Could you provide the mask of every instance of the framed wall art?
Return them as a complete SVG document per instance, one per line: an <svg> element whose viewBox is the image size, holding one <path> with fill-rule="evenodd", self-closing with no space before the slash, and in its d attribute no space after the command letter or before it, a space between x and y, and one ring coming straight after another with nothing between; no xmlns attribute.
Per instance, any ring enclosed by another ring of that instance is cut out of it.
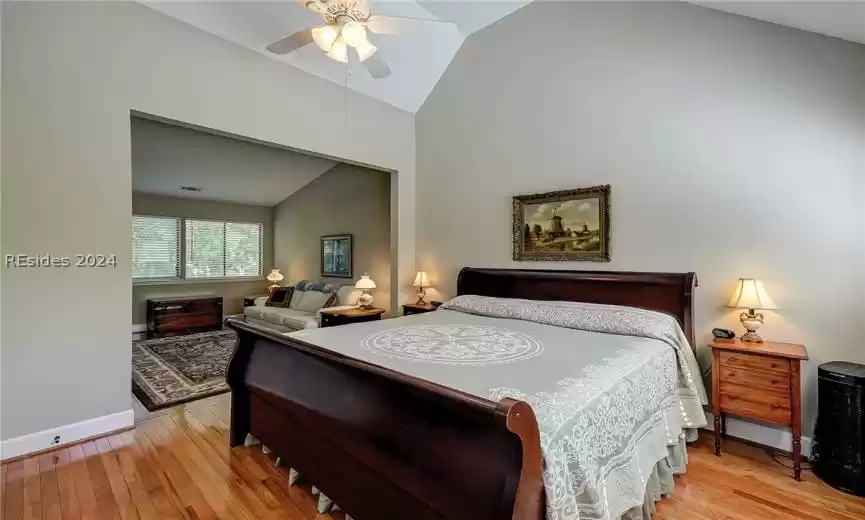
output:
<svg viewBox="0 0 865 520"><path fill-rule="evenodd" d="M610 185L603 185L586 188L513 197L513 259L517 261L587 261L610 262Z"/></svg>
<svg viewBox="0 0 865 520"><path fill-rule="evenodd" d="M353 278L353 257L352 234L343 234L341 235L330 235L321 237L321 278Z"/></svg>

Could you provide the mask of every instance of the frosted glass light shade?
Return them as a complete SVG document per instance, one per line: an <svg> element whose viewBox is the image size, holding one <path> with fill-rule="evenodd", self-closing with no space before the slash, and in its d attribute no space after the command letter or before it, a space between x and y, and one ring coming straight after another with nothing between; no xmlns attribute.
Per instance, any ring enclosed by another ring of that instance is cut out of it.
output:
<svg viewBox="0 0 865 520"><path fill-rule="evenodd" d="M424 271L418 271L415 279L413 285L415 287L422 287L422 288L430 286L428 279L427 273Z"/></svg>
<svg viewBox="0 0 865 520"><path fill-rule="evenodd" d="M360 280L359 279L355 285L355 288L365 290L371 289L375 289L376 285L374 281L367 275L363 275Z"/></svg>
<svg viewBox="0 0 865 520"><path fill-rule="evenodd" d="M327 56L336 61L343 63L348 63L348 56L347 47L345 43L340 36L334 42L330 50L327 54Z"/></svg>
<svg viewBox="0 0 865 520"><path fill-rule="evenodd" d="M355 46L359 58L361 62L365 61L373 55L377 51L377 47L365 40L361 45Z"/></svg>
<svg viewBox="0 0 865 520"><path fill-rule="evenodd" d="M279 269L272 269L270 273L265 277L269 281L275 283L282 281L284 278Z"/></svg>
<svg viewBox="0 0 865 520"><path fill-rule="evenodd" d="M760 280L745 278L740 278L738 282L736 290L728 305L730 307L746 309L761 309L770 310L777 309L776 305L767 294Z"/></svg>
<svg viewBox="0 0 865 520"><path fill-rule="evenodd" d="M338 27L331 25L326 25L318 27L312 29L312 34L314 42L325 52L330 52L340 33Z"/></svg>
<svg viewBox="0 0 865 520"><path fill-rule="evenodd" d="M349 21L343 26L342 33L343 40L346 44L356 48L366 43L368 43L367 40L366 30L363 25L355 21Z"/></svg>

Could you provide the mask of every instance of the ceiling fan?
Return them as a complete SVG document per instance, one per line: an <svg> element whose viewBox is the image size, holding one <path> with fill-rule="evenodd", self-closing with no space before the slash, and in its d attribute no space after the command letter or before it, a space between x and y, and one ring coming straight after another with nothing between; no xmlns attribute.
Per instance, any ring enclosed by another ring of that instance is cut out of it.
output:
<svg viewBox="0 0 865 520"><path fill-rule="evenodd" d="M395 18L378 15L371 15L368 0L297 0L300 4L322 16L324 25L304 29L270 44L266 48L272 53L284 55L314 42L330 58L342 63L348 63L350 47L355 50L361 63L373 78L379 79L389 76L391 71L378 48L368 40L367 31L378 34L393 35L401 34L395 23Z"/></svg>

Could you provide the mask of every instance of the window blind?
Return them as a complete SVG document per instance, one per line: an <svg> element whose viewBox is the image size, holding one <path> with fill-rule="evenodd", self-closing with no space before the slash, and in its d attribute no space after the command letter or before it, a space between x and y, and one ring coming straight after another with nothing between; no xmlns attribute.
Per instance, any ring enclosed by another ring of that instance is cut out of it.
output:
<svg viewBox="0 0 865 520"><path fill-rule="evenodd" d="M186 247L185 270L185 277L189 279L202 278L221 278L262 276L262 224L185 219L185 243Z"/></svg>
<svg viewBox="0 0 865 520"><path fill-rule="evenodd" d="M225 276L224 262L225 244L225 222L187 219L185 227L186 245L185 278L221 278Z"/></svg>
<svg viewBox="0 0 865 520"><path fill-rule="evenodd" d="M179 274L180 240L180 219L172 217L162 217L133 215L133 247L132 274L133 280L162 279L178 278Z"/></svg>
<svg viewBox="0 0 865 520"><path fill-rule="evenodd" d="M225 262L225 276L229 277L262 276L262 224L232 223L228 222L225 226L226 257Z"/></svg>

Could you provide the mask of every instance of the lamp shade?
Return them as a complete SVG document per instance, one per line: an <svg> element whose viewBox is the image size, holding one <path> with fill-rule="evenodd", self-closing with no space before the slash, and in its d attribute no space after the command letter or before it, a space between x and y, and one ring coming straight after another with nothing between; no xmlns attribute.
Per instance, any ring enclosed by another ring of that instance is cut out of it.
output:
<svg viewBox="0 0 865 520"><path fill-rule="evenodd" d="M415 279L413 283L413 287L419 287L424 288L430 286L428 279L427 273L424 271L418 271Z"/></svg>
<svg viewBox="0 0 865 520"><path fill-rule="evenodd" d="M768 310L777 309L777 307L767 294L760 280L745 278L740 278L738 282L736 290L732 298L728 304L729 307L749 309L766 309Z"/></svg>
<svg viewBox="0 0 865 520"><path fill-rule="evenodd" d="M285 277L281 274L279 269L272 269L270 273L266 276L266 279L271 282L276 283L282 281Z"/></svg>
<svg viewBox="0 0 865 520"><path fill-rule="evenodd" d="M364 290L369 289L375 289L376 285L374 281L367 275L363 275L360 280L359 279L355 285L355 288Z"/></svg>

